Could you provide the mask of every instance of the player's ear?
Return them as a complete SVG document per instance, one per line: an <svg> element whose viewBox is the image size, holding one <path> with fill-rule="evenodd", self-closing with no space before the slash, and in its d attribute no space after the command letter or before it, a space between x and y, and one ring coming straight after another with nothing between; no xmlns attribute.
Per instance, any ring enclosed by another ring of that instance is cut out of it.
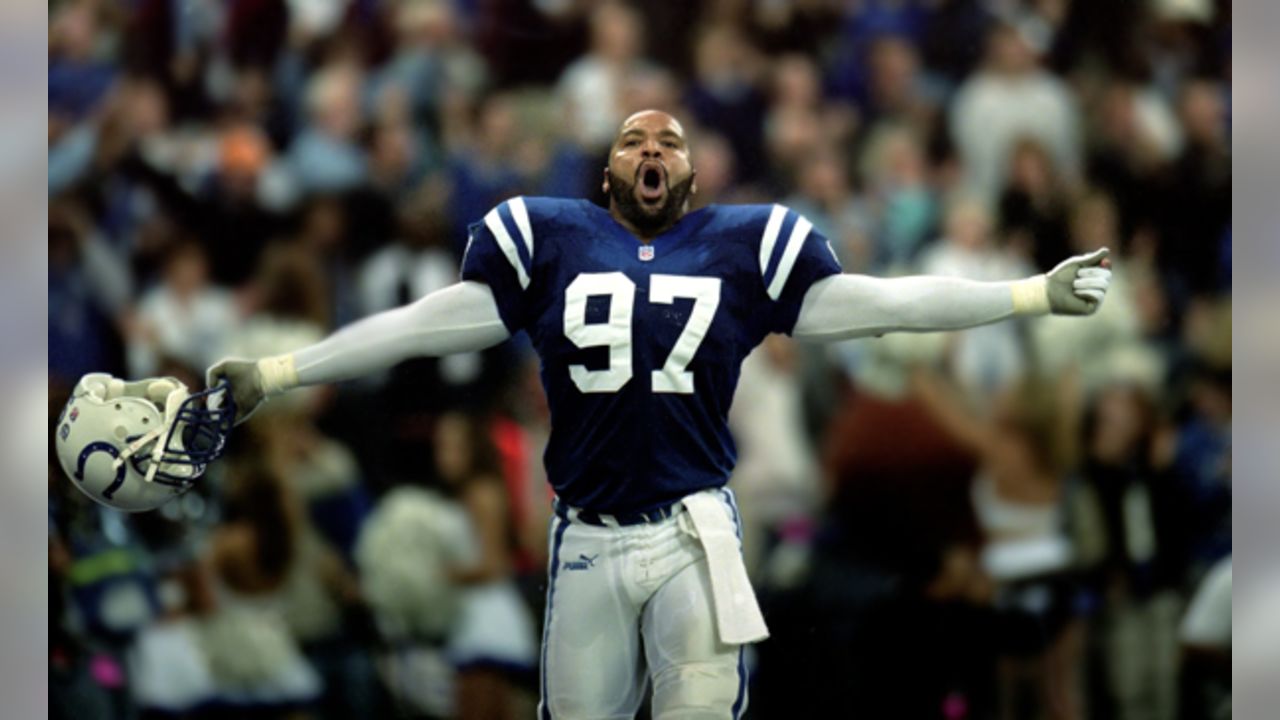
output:
<svg viewBox="0 0 1280 720"><path fill-rule="evenodd" d="M696 169L691 169L691 177L690 196L696 196L698 189L697 183L696 179L697 175Z"/></svg>
<svg viewBox="0 0 1280 720"><path fill-rule="evenodd" d="M602 190L607 196L610 190L609 175L609 171L607 167L603 169L603 173Z"/></svg>

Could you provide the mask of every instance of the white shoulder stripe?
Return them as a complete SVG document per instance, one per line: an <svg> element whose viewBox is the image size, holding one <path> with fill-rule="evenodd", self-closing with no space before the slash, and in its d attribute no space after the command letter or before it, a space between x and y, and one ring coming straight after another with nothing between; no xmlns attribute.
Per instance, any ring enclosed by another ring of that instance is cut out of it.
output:
<svg viewBox="0 0 1280 720"><path fill-rule="evenodd" d="M788 239L778 267L767 291L771 299L778 300L797 258L812 227L811 223L803 217L799 217Z"/></svg>
<svg viewBox="0 0 1280 720"><path fill-rule="evenodd" d="M534 253L534 239L527 209L522 197L517 196L508 201L508 205L526 247L531 264Z"/></svg>
<svg viewBox="0 0 1280 720"><path fill-rule="evenodd" d="M527 289L530 281L528 274L519 257L518 251L512 239L505 228L497 208L493 208L485 215L484 220L486 226L494 237L502 251L516 272L522 289Z"/></svg>
<svg viewBox="0 0 1280 720"><path fill-rule="evenodd" d="M766 225L760 248L759 260L762 283L766 274L769 262L774 250L781 226L787 212L786 208L778 204L774 204Z"/></svg>

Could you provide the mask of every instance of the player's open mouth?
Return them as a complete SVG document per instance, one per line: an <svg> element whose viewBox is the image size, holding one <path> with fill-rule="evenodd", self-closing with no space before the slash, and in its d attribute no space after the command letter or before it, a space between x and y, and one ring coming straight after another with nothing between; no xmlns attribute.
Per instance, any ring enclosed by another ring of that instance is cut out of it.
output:
<svg viewBox="0 0 1280 720"><path fill-rule="evenodd" d="M645 203L655 203L661 201L666 195L666 184L665 171L659 163L646 163L639 168L638 172L637 193L641 201Z"/></svg>

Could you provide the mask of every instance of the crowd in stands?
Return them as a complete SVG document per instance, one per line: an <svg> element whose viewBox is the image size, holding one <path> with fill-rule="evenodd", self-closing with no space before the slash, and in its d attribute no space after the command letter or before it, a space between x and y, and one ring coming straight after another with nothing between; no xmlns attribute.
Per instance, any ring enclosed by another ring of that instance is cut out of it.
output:
<svg viewBox="0 0 1280 720"><path fill-rule="evenodd" d="M604 204L600 178L614 130L630 112L653 106L676 113L689 133L699 190L694 203L784 202L830 239L847 272L1008 280L1046 271L1068 255L1110 247L1114 284L1096 317L1024 319L954 334L896 335L815 347L772 336L746 361L730 418L740 453L733 481L745 524L744 551L773 636L750 653L750 717L1214 719L1230 717L1231 397L1231 5L1224 0L719 0L629 3L612 0L52 0L49 4L49 423L81 374L172 375L197 388L217 358L287 353L363 316L400 305L455 282L469 224L514 194L583 197ZM126 516L91 503L49 462L50 716L64 718L512 718L533 716L550 496L540 458L550 427L536 356L520 336L486 352L410 361L376 377L284 395L234 432L231 451L191 492L151 513Z"/></svg>

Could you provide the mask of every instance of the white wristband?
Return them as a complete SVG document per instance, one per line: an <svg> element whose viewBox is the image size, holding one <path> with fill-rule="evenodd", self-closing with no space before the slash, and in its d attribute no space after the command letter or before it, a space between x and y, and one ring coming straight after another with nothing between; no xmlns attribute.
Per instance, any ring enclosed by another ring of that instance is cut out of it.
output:
<svg viewBox="0 0 1280 720"><path fill-rule="evenodd" d="M268 397L280 394L298 386L298 377L295 365L295 360L292 354L264 358L257 361L257 367L261 379L263 392Z"/></svg>
<svg viewBox="0 0 1280 720"><path fill-rule="evenodd" d="M1051 309L1047 288L1047 279L1045 275L1038 275L1031 278L1013 282L1010 286L1015 315L1041 315L1049 313Z"/></svg>

